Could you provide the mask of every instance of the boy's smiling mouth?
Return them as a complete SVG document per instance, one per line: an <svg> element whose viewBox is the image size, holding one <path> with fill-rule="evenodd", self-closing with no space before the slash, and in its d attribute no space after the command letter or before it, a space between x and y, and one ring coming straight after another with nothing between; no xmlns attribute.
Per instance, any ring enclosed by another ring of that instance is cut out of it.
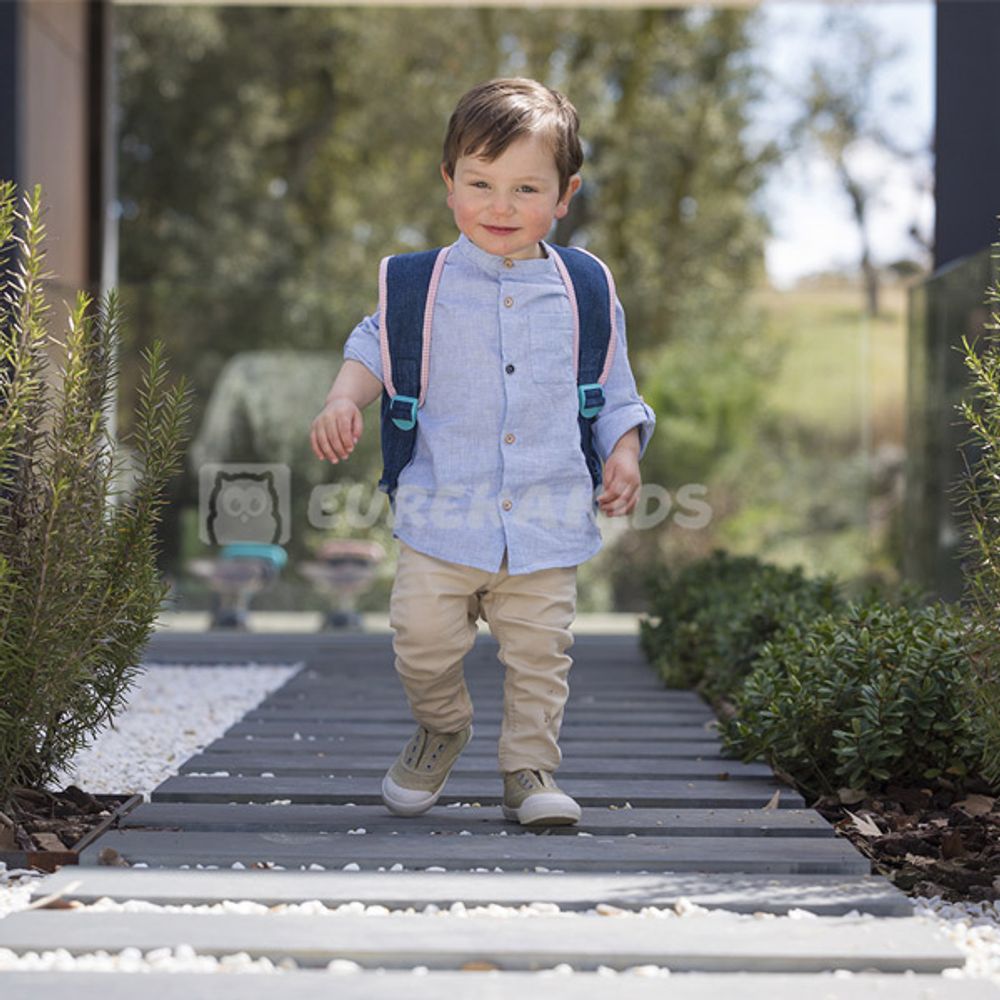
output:
<svg viewBox="0 0 1000 1000"><path fill-rule="evenodd" d="M517 227L506 227L491 225L485 225L485 228L492 233L503 234L511 233L517 231Z"/></svg>

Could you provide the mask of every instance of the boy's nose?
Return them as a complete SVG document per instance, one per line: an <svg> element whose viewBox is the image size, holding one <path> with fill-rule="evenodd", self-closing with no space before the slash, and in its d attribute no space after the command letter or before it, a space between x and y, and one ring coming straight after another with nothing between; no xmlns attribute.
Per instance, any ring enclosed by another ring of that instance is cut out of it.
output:
<svg viewBox="0 0 1000 1000"><path fill-rule="evenodd" d="M495 214L500 215L509 215L513 208L513 201L509 196L501 194L496 194L493 199L492 208Z"/></svg>

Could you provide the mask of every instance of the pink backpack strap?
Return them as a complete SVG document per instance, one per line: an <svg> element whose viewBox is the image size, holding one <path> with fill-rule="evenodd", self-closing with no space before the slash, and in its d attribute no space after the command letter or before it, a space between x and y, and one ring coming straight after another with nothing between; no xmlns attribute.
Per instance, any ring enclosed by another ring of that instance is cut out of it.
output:
<svg viewBox="0 0 1000 1000"><path fill-rule="evenodd" d="M610 271L600 258L581 247L577 247L581 252L585 253L600 265L608 283L610 310L610 336L605 361L598 379L599 384L604 385L611 370L616 348L617 334L616 294L614 281ZM578 304L574 284L567 268L560 255L548 249L549 253L565 286L571 307L574 330L573 359L574 372L579 370L579 347L580 321Z"/></svg>
<svg viewBox="0 0 1000 1000"><path fill-rule="evenodd" d="M439 250L433 266L425 303L422 330L421 373L418 405L422 406L425 398L429 375L429 366L433 312L441 275L450 247L445 246ZM388 292L388 264L394 255L388 255L380 261L378 282L379 310L379 340L383 377L383 385L390 398L397 396L392 377L392 367L387 320Z"/></svg>

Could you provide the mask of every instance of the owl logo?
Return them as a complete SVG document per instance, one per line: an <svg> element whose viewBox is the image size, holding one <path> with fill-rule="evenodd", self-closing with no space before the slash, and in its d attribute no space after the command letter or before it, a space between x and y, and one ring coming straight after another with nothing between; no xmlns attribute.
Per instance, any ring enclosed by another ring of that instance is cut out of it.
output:
<svg viewBox="0 0 1000 1000"><path fill-rule="evenodd" d="M213 545L224 545L245 542L280 544L287 540L287 486L271 467L256 471L244 467L233 466L228 469L216 467L210 481L210 489L203 491L203 513L202 524L207 534L203 539Z"/></svg>

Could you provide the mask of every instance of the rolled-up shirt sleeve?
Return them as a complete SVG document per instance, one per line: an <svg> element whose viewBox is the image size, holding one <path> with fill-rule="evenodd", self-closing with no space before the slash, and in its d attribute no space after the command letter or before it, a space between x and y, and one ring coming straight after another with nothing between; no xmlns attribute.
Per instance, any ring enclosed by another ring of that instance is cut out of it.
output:
<svg viewBox="0 0 1000 1000"><path fill-rule="evenodd" d="M645 451L654 429L656 420L655 413L638 393L632 371L628 362L624 310L616 297L616 317L617 335L615 356L605 385L605 404L593 424L595 446L601 460L605 462L619 439L633 427L639 427L640 459Z"/></svg>
<svg viewBox="0 0 1000 1000"><path fill-rule="evenodd" d="M383 381L381 355L379 337L379 313L377 309L374 313L364 318L354 329L348 337L345 343L343 354L345 360L354 360L363 364L379 381Z"/></svg>

